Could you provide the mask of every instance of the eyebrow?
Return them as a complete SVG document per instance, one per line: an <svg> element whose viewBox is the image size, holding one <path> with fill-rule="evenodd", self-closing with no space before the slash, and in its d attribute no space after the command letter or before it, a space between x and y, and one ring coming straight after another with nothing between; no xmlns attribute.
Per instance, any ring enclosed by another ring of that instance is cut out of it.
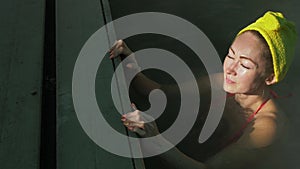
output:
<svg viewBox="0 0 300 169"><path fill-rule="evenodd" d="M244 55L241 55L240 58L249 60L250 61L257 66L255 67L258 67L258 64L250 58ZM231 46L230 49L233 53L234 55L235 53L235 52L232 48Z"/></svg>
<svg viewBox="0 0 300 169"><path fill-rule="evenodd" d="M233 47L228 48L233 52L234 55L235 53L235 51L231 48Z"/></svg>

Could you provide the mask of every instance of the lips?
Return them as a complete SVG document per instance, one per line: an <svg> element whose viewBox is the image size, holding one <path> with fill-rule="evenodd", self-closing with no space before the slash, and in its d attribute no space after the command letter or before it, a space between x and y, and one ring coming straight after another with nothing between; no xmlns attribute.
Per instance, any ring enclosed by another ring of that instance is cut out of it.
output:
<svg viewBox="0 0 300 169"><path fill-rule="evenodd" d="M236 83L227 77L226 78L226 83L229 84L233 84Z"/></svg>

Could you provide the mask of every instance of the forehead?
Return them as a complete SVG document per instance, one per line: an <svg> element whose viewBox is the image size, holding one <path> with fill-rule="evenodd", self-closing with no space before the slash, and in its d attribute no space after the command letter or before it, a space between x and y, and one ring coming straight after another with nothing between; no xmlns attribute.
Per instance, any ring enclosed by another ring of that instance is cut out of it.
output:
<svg viewBox="0 0 300 169"><path fill-rule="evenodd" d="M263 50L264 52L263 42L254 34L248 31L238 36L234 41L231 47L237 56L243 56L248 57L255 61L260 62L262 58Z"/></svg>

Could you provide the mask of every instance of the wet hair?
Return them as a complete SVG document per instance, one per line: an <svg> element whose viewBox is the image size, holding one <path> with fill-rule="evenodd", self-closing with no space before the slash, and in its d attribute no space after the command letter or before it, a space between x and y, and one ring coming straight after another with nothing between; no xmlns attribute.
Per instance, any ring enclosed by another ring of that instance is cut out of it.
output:
<svg viewBox="0 0 300 169"><path fill-rule="evenodd" d="M256 36L260 41L263 46L263 57L265 60L265 70L262 76L264 77L268 76L273 73L274 73L273 62L271 52L269 48L269 46L264 37L257 31L253 30L250 30L245 32L249 32Z"/></svg>

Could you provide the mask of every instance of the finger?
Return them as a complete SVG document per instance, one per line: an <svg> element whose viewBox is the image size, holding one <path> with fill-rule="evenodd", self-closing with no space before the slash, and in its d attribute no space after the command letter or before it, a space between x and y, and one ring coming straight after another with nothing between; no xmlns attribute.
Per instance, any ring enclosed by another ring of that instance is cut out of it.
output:
<svg viewBox="0 0 300 169"><path fill-rule="evenodd" d="M131 112L129 112L122 114L123 115L121 116L126 118L131 116L135 116L139 115L140 111L138 110L134 110Z"/></svg>
<svg viewBox="0 0 300 169"><path fill-rule="evenodd" d="M137 110L133 112L131 112L123 115L121 116L128 120L136 122L139 122L141 119L141 117L138 110Z"/></svg>
<svg viewBox="0 0 300 169"><path fill-rule="evenodd" d="M131 121L124 121L123 124L127 127L135 127L144 128L144 123L139 123Z"/></svg>
<svg viewBox="0 0 300 169"><path fill-rule="evenodd" d="M113 53L112 55L111 53L109 56L110 59L113 59L114 57Z"/></svg>
<svg viewBox="0 0 300 169"><path fill-rule="evenodd" d="M128 126L128 128L127 126L128 130L133 131L134 127L132 127Z"/></svg>
<svg viewBox="0 0 300 169"><path fill-rule="evenodd" d="M122 125L129 126L129 122L128 121L124 121L123 123L124 124Z"/></svg>
<svg viewBox="0 0 300 169"><path fill-rule="evenodd" d="M113 44L111 48L112 49L116 48L116 47L118 43L117 39Z"/></svg>
<svg viewBox="0 0 300 169"><path fill-rule="evenodd" d="M120 46L120 43L123 41L119 40L117 41L115 41L111 48L110 48L108 52L110 53L111 56L112 54L112 58L118 56L118 50Z"/></svg>
<svg viewBox="0 0 300 169"><path fill-rule="evenodd" d="M111 48L107 51L110 52L112 52L116 47L117 44L115 43L118 41L115 41Z"/></svg>
<svg viewBox="0 0 300 169"><path fill-rule="evenodd" d="M113 50L115 49L110 49L109 53L109 57L110 59L114 58L115 54L114 56L114 51Z"/></svg>
<svg viewBox="0 0 300 169"><path fill-rule="evenodd" d="M114 55L116 54L112 52L109 56L110 59L116 58L118 56Z"/></svg>
<svg viewBox="0 0 300 169"><path fill-rule="evenodd" d="M118 52L119 54L118 49L112 49L114 50L110 51L110 56L111 58L115 58L115 57L119 56Z"/></svg>

